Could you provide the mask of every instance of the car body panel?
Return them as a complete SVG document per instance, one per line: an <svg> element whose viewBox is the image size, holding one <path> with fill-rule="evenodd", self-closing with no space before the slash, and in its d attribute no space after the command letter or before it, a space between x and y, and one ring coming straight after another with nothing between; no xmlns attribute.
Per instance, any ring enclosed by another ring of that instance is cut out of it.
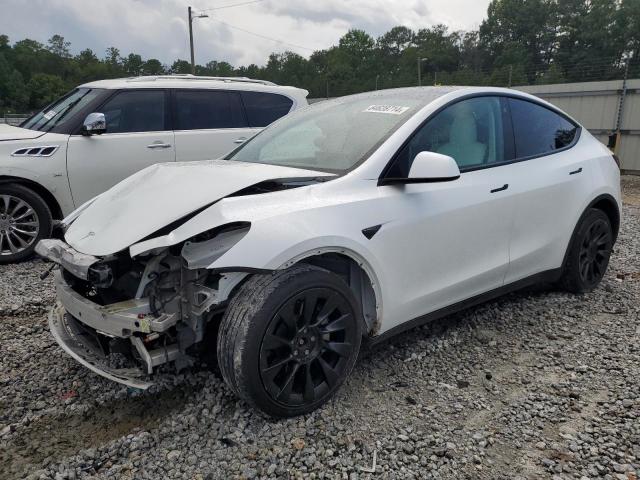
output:
<svg viewBox="0 0 640 480"><path fill-rule="evenodd" d="M35 132L23 129L17 129L37 134L37 138L27 138L19 140L0 142L0 180L4 179L9 180L17 179L36 183L51 193L63 212L71 212L75 205L72 198L67 176L66 157L68 136L63 134ZM13 156L12 153L19 149L42 147L44 146L57 146L57 150L50 156Z"/></svg>
<svg viewBox="0 0 640 480"><path fill-rule="evenodd" d="M104 192L122 180L147 167L159 163L175 161L176 155L174 134L171 130L158 132L110 133L89 136L75 135L70 136L68 144L67 163L69 181L75 205L81 205L99 193Z"/></svg>
<svg viewBox="0 0 640 480"><path fill-rule="evenodd" d="M276 178L296 178L302 176L332 176L326 173L282 167L217 160L193 162L180 162L152 165L128 178L103 194L88 206L70 226L65 235L67 242L79 252L98 256L116 253L152 234L159 229L201 208L237 191L260 182Z"/></svg>
<svg viewBox="0 0 640 480"><path fill-rule="evenodd" d="M39 138L45 134L45 132L40 132L9 125L5 124L0 124L0 142L18 140L26 140Z"/></svg>

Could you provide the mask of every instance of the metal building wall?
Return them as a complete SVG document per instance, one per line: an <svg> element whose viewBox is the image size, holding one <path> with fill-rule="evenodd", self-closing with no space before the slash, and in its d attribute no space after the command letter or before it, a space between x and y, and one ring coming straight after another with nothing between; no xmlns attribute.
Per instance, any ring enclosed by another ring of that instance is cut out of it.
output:
<svg viewBox="0 0 640 480"><path fill-rule="evenodd" d="M555 105L575 118L602 142L608 144L610 135L614 134L619 127L621 136L616 149L621 162L621 167L625 172L640 174L640 79L626 80L626 89L623 80L615 81L593 82L562 84L526 86L514 88L540 97ZM619 126L618 125L619 108L622 108Z"/></svg>

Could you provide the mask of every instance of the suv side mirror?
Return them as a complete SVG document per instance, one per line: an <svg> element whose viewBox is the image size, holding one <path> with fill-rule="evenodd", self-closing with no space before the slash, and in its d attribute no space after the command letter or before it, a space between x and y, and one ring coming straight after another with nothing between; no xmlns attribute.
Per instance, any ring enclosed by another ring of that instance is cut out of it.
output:
<svg viewBox="0 0 640 480"><path fill-rule="evenodd" d="M428 151L424 151L417 154L412 164L407 178L383 178L378 182L382 185L420 183L429 183L451 181L458 179L460 175L459 167L452 157Z"/></svg>
<svg viewBox="0 0 640 480"><path fill-rule="evenodd" d="M101 134L106 132L106 122L105 115L101 113L94 112L87 115L83 123L82 134L88 136L96 134Z"/></svg>

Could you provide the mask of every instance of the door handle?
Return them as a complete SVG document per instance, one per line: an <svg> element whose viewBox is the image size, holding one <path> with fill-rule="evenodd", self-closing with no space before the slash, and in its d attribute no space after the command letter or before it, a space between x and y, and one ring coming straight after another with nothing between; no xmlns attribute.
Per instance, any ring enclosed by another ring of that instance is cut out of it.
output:
<svg viewBox="0 0 640 480"><path fill-rule="evenodd" d="M505 184L501 187L497 188L491 190L490 193L494 193L506 190L507 189L509 185L507 184Z"/></svg>
<svg viewBox="0 0 640 480"><path fill-rule="evenodd" d="M576 174L581 173L583 169L582 168L581 166L579 169L569 172L569 175L573 175Z"/></svg>
<svg viewBox="0 0 640 480"><path fill-rule="evenodd" d="M155 149L162 149L169 148L173 145L166 143L159 142L155 142L146 146L148 147L146 148Z"/></svg>
<svg viewBox="0 0 640 480"><path fill-rule="evenodd" d="M246 137L240 137L233 142L236 144L240 144L244 143L247 139Z"/></svg>

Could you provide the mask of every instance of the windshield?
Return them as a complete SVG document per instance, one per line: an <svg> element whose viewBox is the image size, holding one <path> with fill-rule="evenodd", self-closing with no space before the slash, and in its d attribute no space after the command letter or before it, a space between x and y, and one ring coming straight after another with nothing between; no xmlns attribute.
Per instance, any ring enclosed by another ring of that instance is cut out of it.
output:
<svg viewBox="0 0 640 480"><path fill-rule="evenodd" d="M63 125L65 121L71 119L75 113L82 109L86 105L97 97L101 90L85 88L80 88L72 91L34 115L21 124L22 128L40 131L49 131L56 127Z"/></svg>
<svg viewBox="0 0 640 480"><path fill-rule="evenodd" d="M365 159L376 148L417 111L418 107L425 104L419 97L383 95L377 96L368 95L350 97L317 103L310 107L285 116L228 156L230 160L301 168L339 173L349 170Z"/></svg>

